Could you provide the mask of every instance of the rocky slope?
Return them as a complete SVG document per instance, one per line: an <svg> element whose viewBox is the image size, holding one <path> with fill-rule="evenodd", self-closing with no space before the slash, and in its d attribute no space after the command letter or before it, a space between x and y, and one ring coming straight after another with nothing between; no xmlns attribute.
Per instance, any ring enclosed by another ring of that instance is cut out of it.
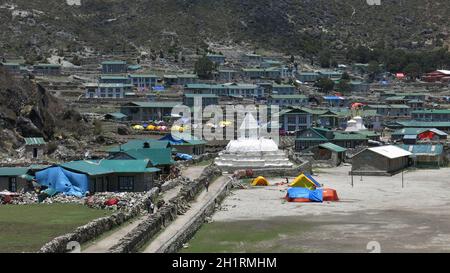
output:
<svg viewBox="0 0 450 273"><path fill-rule="evenodd" d="M185 47L195 48L207 41L230 43L249 42L259 48L276 49L289 53L315 54L322 48L328 48L336 52L343 52L346 48L361 44L371 46L382 43L391 46L409 48L430 48L446 44L448 40L448 19L450 11L445 0L382 0L380 6L369 6L366 0L229 0L225 1L211 0L81 0L81 5L68 5L66 0L2 0L0 6L0 24L4 27L0 35L0 51L9 54L42 54L51 49L75 51L86 46L105 52L135 50L137 46L155 50L172 48L172 51Z"/></svg>
<svg viewBox="0 0 450 273"><path fill-rule="evenodd" d="M88 126L79 113L69 108L62 102L50 94L41 86L28 79L15 79L0 68L0 154L5 153L12 152L23 144L23 137L43 137L48 141L61 139L80 139L89 135L87 128Z"/></svg>

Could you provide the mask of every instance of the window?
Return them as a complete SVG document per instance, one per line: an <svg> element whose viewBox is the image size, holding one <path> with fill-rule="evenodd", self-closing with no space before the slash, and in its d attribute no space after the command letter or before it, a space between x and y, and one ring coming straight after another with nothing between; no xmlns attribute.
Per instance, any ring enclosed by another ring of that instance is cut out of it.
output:
<svg viewBox="0 0 450 273"><path fill-rule="evenodd" d="M120 176L119 178L118 176L119 184L119 191L122 192L129 192L134 191L134 177L132 176Z"/></svg>
<svg viewBox="0 0 450 273"><path fill-rule="evenodd" d="M12 192L17 192L17 181L15 177L11 177L9 180L9 191Z"/></svg>

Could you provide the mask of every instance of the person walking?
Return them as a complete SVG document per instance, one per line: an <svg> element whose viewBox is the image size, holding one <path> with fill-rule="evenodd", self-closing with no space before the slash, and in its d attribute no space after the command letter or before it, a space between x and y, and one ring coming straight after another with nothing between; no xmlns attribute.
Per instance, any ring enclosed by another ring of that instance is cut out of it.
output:
<svg viewBox="0 0 450 273"><path fill-rule="evenodd" d="M209 192L209 182L207 179L205 182L205 187L207 192Z"/></svg>

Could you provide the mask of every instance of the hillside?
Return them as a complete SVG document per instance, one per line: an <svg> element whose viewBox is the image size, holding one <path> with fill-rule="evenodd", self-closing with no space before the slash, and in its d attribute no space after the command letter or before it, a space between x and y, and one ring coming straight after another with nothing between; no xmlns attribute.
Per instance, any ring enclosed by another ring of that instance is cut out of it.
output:
<svg viewBox="0 0 450 273"><path fill-rule="evenodd" d="M431 48L448 44L448 20L450 13L445 0L382 0L381 6L370 6L363 0L232 0L223 1L203 0L81 0L81 6L69 6L65 0L52 1L42 0L2 0L0 7L0 23L3 27L0 37L0 51L8 56L33 55L47 54L50 49L72 52L89 47L102 52L146 50L176 52L199 47L210 41L228 44L247 42L256 48L271 49L287 53L304 54L314 54L326 47L338 54L344 52L347 48L361 44L370 46L383 44L389 46L413 49Z"/></svg>

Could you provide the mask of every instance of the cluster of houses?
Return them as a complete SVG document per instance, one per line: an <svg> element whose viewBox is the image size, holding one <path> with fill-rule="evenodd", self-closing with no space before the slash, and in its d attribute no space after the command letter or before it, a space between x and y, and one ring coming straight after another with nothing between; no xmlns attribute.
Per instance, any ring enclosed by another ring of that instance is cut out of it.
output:
<svg viewBox="0 0 450 273"><path fill-rule="evenodd" d="M31 184L36 173L45 169L57 166L65 170L79 174L85 174L89 180L89 192L141 192L150 190L154 185L155 181L163 181L165 177L169 177L175 171L172 167L175 163L174 159L180 154L200 155L205 152L205 141L189 136L178 135L174 138L170 133L159 140L149 139L132 140L122 145L118 145L107 150L108 156L102 159L89 159L62 163L57 165L50 166L32 165L28 167L0 167L0 190L7 190L13 192L17 192L31 190ZM26 150L30 157L38 160L42 159L46 143L40 138L27 139Z"/></svg>
<svg viewBox="0 0 450 273"><path fill-rule="evenodd" d="M61 65L57 64L53 64L39 63L32 66L28 66L26 65L22 62L1 62L0 67L3 67L5 70L14 75L22 75L30 73L32 73L36 75L49 76L60 75L61 73Z"/></svg>

